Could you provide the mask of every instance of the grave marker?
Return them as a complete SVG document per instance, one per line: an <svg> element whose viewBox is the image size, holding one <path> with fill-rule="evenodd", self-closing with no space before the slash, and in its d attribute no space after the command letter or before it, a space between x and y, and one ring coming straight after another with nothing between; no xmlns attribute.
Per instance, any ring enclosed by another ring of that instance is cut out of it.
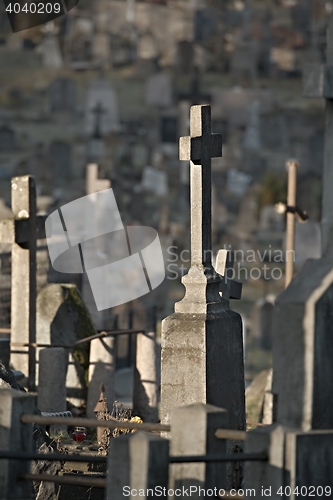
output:
<svg viewBox="0 0 333 500"><path fill-rule="evenodd" d="M101 136L103 137L107 135L111 132L115 132L119 130L119 116L118 101L116 93L112 85L107 80L101 79L92 83L88 91L85 110L85 132L89 137L95 132L96 120L96 106L103 102L104 112L102 118L100 121L99 131Z"/></svg>
<svg viewBox="0 0 333 500"><path fill-rule="evenodd" d="M243 358L242 324L240 316L228 308L228 302L220 296L221 276L215 272L211 262L211 158L221 156L222 152L222 137L211 133L211 109L208 105L191 107L190 137L181 137L180 142L180 159L190 161L191 175L191 265L189 273L181 279L186 289L185 297L175 305L175 313L163 320L162 325L161 421L169 424L171 408L196 403L207 403L229 410L231 429L245 429L244 367Z"/></svg>
<svg viewBox="0 0 333 500"><path fill-rule="evenodd" d="M332 141L333 127L333 86L332 82L333 72L333 16L331 16L329 22L327 46L327 63L319 65L315 64L305 65L303 72L303 95L309 97L320 97L325 98L326 104L325 123L326 121L325 134L323 183L322 222L321 220L322 232L322 256L332 255L333 251L333 199L332 195L333 175L333 145Z"/></svg>
<svg viewBox="0 0 333 500"><path fill-rule="evenodd" d="M12 243L12 288L11 311L11 342L32 343L36 342L36 238L45 238L44 217L36 217L36 190L34 180L32 176L12 177L12 205L13 219L5 219L0 221L0 242ZM24 347L15 347L15 351L11 355L11 363L15 369L20 369L28 378L23 383L28 382L28 390L34 390L35 384L35 348L26 346Z"/></svg>
<svg viewBox="0 0 333 500"><path fill-rule="evenodd" d="M333 326L331 309L333 293L332 253L333 247L333 219L332 214L333 204L331 192L333 177L333 154L331 137L333 130L333 91L329 77L333 70L333 16L329 22L327 49L327 58L329 65L306 67L304 75L304 89L306 94L326 97L326 121L323 187L323 215L322 224L323 246L322 245L323 257L319 259L309 259L287 288L277 299L275 305L273 327L273 386L272 391L277 397L277 422L306 431L314 429L333 429L333 408L329 403L333 373L331 359L333 351Z"/></svg>
<svg viewBox="0 0 333 500"><path fill-rule="evenodd" d="M234 299L240 300L242 291L242 283L238 282L231 278L233 274L234 257L233 252L224 249L220 249L217 256L216 263L216 270L223 278L220 288L220 292L225 300Z"/></svg>

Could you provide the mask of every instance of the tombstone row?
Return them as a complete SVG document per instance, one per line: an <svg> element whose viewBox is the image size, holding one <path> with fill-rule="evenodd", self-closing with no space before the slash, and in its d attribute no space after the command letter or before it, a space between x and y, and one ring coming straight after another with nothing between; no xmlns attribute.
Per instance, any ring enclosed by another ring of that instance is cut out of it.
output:
<svg viewBox="0 0 333 500"><path fill-rule="evenodd" d="M229 419L226 409L204 404L194 404L173 409L171 415L171 440L152 434L138 432L114 438L107 461L106 499L121 500L125 495L158 497L160 492L167 491L168 497L187 496L190 490L193 498L228 495L232 489L235 495L234 485L230 482L227 463L228 443L235 433L228 431ZM302 496L331 497L333 482L333 431L314 431L306 433L281 426L274 425L247 433L238 433L237 437L245 441L245 455L239 454L239 461L245 460L245 472L242 490L246 497L264 498L268 496L275 500L284 496L296 498L302 490ZM34 396L9 389L1 389L0 394L0 404L9 410L0 414L1 452L32 454L33 450L33 424L21 424L21 414L32 414L34 409ZM23 479L23 475L29 473L29 460L9 460L4 458L4 463L0 470L0 500L8 498L23 499L30 498L30 482ZM233 468L239 471L239 462L233 460Z"/></svg>

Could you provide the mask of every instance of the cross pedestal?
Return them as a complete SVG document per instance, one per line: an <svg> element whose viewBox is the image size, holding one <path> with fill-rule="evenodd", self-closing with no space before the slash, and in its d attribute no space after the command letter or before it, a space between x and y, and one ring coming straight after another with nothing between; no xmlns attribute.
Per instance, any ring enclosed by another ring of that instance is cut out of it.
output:
<svg viewBox="0 0 333 500"><path fill-rule="evenodd" d="M222 140L220 135L211 134L211 113L210 106L193 106L191 110L190 137L182 137L180 141L180 160L190 160L191 176L191 265L189 273L181 279L186 289L185 297L175 305L175 313L162 321L161 421L169 424L171 408L197 403L211 404L229 410L229 428L243 430L245 425L244 367L243 358L242 323L240 315L230 310L227 301L220 296L221 276L215 272L211 262L211 158L222 155Z"/></svg>

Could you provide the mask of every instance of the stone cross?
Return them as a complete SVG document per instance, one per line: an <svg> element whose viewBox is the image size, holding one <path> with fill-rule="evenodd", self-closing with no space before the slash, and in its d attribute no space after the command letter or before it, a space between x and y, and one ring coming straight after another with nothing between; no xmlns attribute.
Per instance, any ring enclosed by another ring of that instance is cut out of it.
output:
<svg viewBox="0 0 333 500"><path fill-rule="evenodd" d="M211 225L211 159L222 155L222 135L211 134L211 110L209 105L200 105L191 107L190 118L190 136L180 138L180 160L190 161L191 219L191 264L188 274L181 279L186 289L185 297L175 305L175 313L163 320L162 325L161 386L161 422L170 423L170 413L174 407L198 403L214 405L229 410L229 424L231 429L242 431L245 427L245 405L242 321L240 315L228 308L228 302L220 294L222 278L212 266ZM237 471L231 465L228 469L228 488L235 487L239 484ZM232 452L237 444L231 441L227 443L227 452ZM227 280L226 292L231 296L231 285Z"/></svg>
<svg viewBox="0 0 333 500"><path fill-rule="evenodd" d="M0 221L0 242L12 243L12 270L11 311L11 343L36 343L36 240L45 238L45 217L36 217L36 191L34 178L30 175L12 178L11 184L12 192L12 210L14 215L14 219L5 219ZM14 368L19 369L28 377L28 390L35 390L35 367L36 357L35 348L31 347L16 347L11 356L11 363Z"/></svg>
<svg viewBox="0 0 333 500"><path fill-rule="evenodd" d="M212 251L211 208L212 204L211 195L211 158L222 156L222 136L219 134L211 134L211 108L207 105L191 106L190 119L190 136L180 138L180 160L190 161L191 199L191 266L197 266L202 268L205 273L212 272L211 255Z"/></svg>
<svg viewBox="0 0 333 500"><path fill-rule="evenodd" d="M233 274L234 256L232 252L225 249L220 249L217 256L215 268L218 273L223 276L223 280L220 286L219 290L225 300L234 299L240 300L242 292L242 283L234 280L230 277L230 274Z"/></svg>
<svg viewBox="0 0 333 500"><path fill-rule="evenodd" d="M332 140L333 132L333 15L329 20L327 43L327 64L311 64L305 65L303 72L303 95L310 97L321 97L325 98L326 104L326 120L325 135L324 158L323 187L322 220L322 256L333 256L333 199L332 195L333 175L333 144Z"/></svg>
<svg viewBox="0 0 333 500"><path fill-rule="evenodd" d="M94 163L87 164L86 173L86 191L87 195L100 191L107 189L111 187L111 181L108 179L98 179L98 164Z"/></svg>

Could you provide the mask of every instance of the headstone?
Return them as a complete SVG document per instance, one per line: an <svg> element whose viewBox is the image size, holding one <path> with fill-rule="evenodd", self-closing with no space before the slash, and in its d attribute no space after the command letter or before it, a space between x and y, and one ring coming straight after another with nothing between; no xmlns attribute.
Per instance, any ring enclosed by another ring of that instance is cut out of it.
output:
<svg viewBox="0 0 333 500"><path fill-rule="evenodd" d="M115 384L114 380L115 366L115 338L111 336L103 338L92 340L90 344L89 371L88 375L89 379L87 405L86 413L88 418L95 418L94 410L99 399L101 383L104 385L105 397L110 409L115 401Z"/></svg>
<svg viewBox="0 0 333 500"><path fill-rule="evenodd" d="M70 54L72 61L89 61L91 56L91 44L93 36L94 28L94 24L93 19L87 17L79 16L74 19L72 23L71 28Z"/></svg>
<svg viewBox="0 0 333 500"><path fill-rule="evenodd" d="M190 72L194 69L194 49L193 42L185 40L178 42L177 47L176 60L175 62L177 70L184 74L188 74Z"/></svg>
<svg viewBox="0 0 333 500"><path fill-rule="evenodd" d="M218 13L216 9L210 8L200 9L195 12L195 24L194 29L195 33L194 37L196 42L205 42L218 33Z"/></svg>
<svg viewBox="0 0 333 500"><path fill-rule="evenodd" d="M161 142L165 144L174 144L177 142L178 132L178 122L177 117L169 113L161 116Z"/></svg>
<svg viewBox="0 0 333 500"><path fill-rule="evenodd" d="M29 395L25 392L6 388L0 389L0 407L3 409L0 414L0 434L1 450L29 454L33 452L33 428L32 424L22 424L20 419L22 414L33 414L35 409L35 399L33 395ZM27 460L2 460L0 471L0 498L4 500L11 498L19 500L23 500L31 498L31 483L28 481L20 480L20 476L29 473L30 469L30 462Z"/></svg>
<svg viewBox="0 0 333 500"><path fill-rule="evenodd" d="M136 360L134 376L134 387L133 402L134 414L140 416L144 422L158 422L158 389L157 370L156 357L157 353L156 338L156 331L150 331L144 334L138 334L136 342Z"/></svg>
<svg viewBox="0 0 333 500"><path fill-rule="evenodd" d="M233 126L242 127L247 127L251 117L251 106L254 101L259 101L261 114L266 114L272 112L274 108L274 101L272 92L270 90L256 89L244 89L240 87L234 87L230 90L212 89L213 101L214 108L222 117L227 118L229 123Z"/></svg>
<svg viewBox="0 0 333 500"><path fill-rule="evenodd" d="M138 41L138 45L137 49L139 58L145 60L155 60L158 56L159 52L158 43L157 41L151 33L147 32L140 37Z"/></svg>
<svg viewBox="0 0 333 500"><path fill-rule="evenodd" d="M296 55L295 50L291 49L287 47L272 47L270 51L270 58L271 64L274 64L279 70L287 72L291 72L295 71L296 67Z"/></svg>
<svg viewBox="0 0 333 500"><path fill-rule="evenodd" d="M245 150L253 152L258 152L261 148L260 125L260 102L256 100L251 103L250 115L250 119L245 133L244 142L243 146Z"/></svg>
<svg viewBox="0 0 333 500"><path fill-rule="evenodd" d="M143 189L154 193L158 196L162 197L167 195L168 191L168 183L167 174L160 170L155 169L149 166L146 166L143 171L142 184L141 184Z"/></svg>
<svg viewBox="0 0 333 500"><path fill-rule="evenodd" d="M0 338L0 362L4 365L6 369L9 369L10 355L10 339L2 338Z"/></svg>
<svg viewBox="0 0 333 500"><path fill-rule="evenodd" d="M59 42L55 35L51 33L47 33L45 37L39 45L38 50L41 53L43 66L47 69L52 70L58 70L62 68L63 64L63 60L60 47Z"/></svg>
<svg viewBox="0 0 333 500"><path fill-rule="evenodd" d="M170 449L171 455L178 456L183 456L215 454L222 454L226 453L226 440L218 439L215 434L217 429L228 429L228 413L225 409L206 404L199 403L172 409L171 418L171 442ZM206 490L217 488L217 490L223 489L227 489L227 474L225 462L217 462L215 463L194 463L172 464L170 468L170 488L175 489L179 488L182 490L191 486L198 489L193 494L194 498L199 499L200 495L198 493L200 487Z"/></svg>
<svg viewBox="0 0 333 500"><path fill-rule="evenodd" d="M105 153L105 142L101 130L101 124L103 115L106 111L100 102L91 110L95 116L95 121L94 130L90 139L89 138L87 156L89 162L101 162Z"/></svg>
<svg viewBox="0 0 333 500"><path fill-rule="evenodd" d="M42 289L37 298L37 313L36 340L38 344L61 345L73 345L76 341L95 334L96 332L89 313L75 285L67 284L54 284L48 285ZM66 380L67 394L68 400L78 407L85 402L87 389L86 382L86 374L89 364L89 344L85 343L74 348L68 349L69 361ZM39 349L37 349L37 357L39 354Z"/></svg>
<svg viewBox="0 0 333 500"><path fill-rule="evenodd" d="M2 125L0 128L0 152L4 152L11 151L17 149L17 144L14 130L9 126L7 125Z"/></svg>
<svg viewBox="0 0 333 500"><path fill-rule="evenodd" d="M252 180L252 176L233 168L230 168L227 173L227 182L226 186L227 190L235 194L241 198L245 193Z"/></svg>
<svg viewBox="0 0 333 500"><path fill-rule="evenodd" d="M253 307L251 325L252 323L251 332L251 337L256 341L257 345L264 349L270 350L272 347L272 327L273 317L274 303L275 297L272 295L267 295L267 296L258 300Z"/></svg>
<svg viewBox="0 0 333 500"><path fill-rule="evenodd" d="M110 63L111 59L111 45L110 34L101 32L103 33L96 33L93 38L92 47L92 56L94 60L100 64L106 64Z"/></svg>
<svg viewBox="0 0 333 500"><path fill-rule="evenodd" d="M234 81L242 86L249 87L254 86L257 78L258 56L259 52L257 42L248 39L246 40L239 40L232 55L230 65L231 67L231 71Z"/></svg>
<svg viewBox="0 0 333 500"><path fill-rule="evenodd" d="M181 279L186 288L185 297L175 305L175 313L162 321L161 419L162 423L169 423L171 408L196 403L206 403L228 409L230 419L229 423L230 429L245 429L244 371L242 325L240 316L229 309L228 302L219 295L221 277L215 271L211 262L212 253L211 242L211 158L222 155L222 139L220 135L211 134L211 113L210 106L193 106L191 110L191 136L180 138L180 160L191 161L191 266L187 275Z"/></svg>
<svg viewBox="0 0 333 500"><path fill-rule="evenodd" d="M168 490L169 447L169 441L156 435L141 432L137 432L119 437L113 441L108 457L108 471L106 493L105 500L122 500L125 495L129 492L146 492L150 490L155 491L161 490L162 492Z"/></svg>
<svg viewBox="0 0 333 500"><path fill-rule="evenodd" d="M295 264L300 265L304 263L307 259L314 258L320 258L321 254L321 232L319 223L315 221L309 220L305 223L301 223L296 220L295 235Z"/></svg>
<svg viewBox="0 0 333 500"><path fill-rule="evenodd" d="M172 104L172 94L170 77L167 73L161 72L156 73L158 74L151 75L148 79L146 83L145 96L145 100L146 104L151 105L162 107L170 107Z"/></svg>
<svg viewBox="0 0 333 500"><path fill-rule="evenodd" d="M118 101L116 93L112 85L106 80L96 80L89 87L86 100L85 111L85 133L90 136L95 132L96 124L96 112L94 111L98 105L103 105L104 112L100 120L100 126L99 130L102 137L109 134L111 132L115 132L119 130L119 118Z"/></svg>
<svg viewBox="0 0 333 500"><path fill-rule="evenodd" d="M64 348L46 348L39 351L39 374L38 387L37 408L43 413L58 413L67 411L66 390L66 379L68 359L68 354ZM54 431L58 431L66 429L66 426L52 426Z"/></svg>
<svg viewBox="0 0 333 500"><path fill-rule="evenodd" d="M50 146L49 151L49 155L51 164L52 178L54 187L64 186L68 181L71 177L72 166L71 149L71 144L61 141L54 141Z"/></svg>
<svg viewBox="0 0 333 500"><path fill-rule="evenodd" d="M74 81L72 79L65 77L60 77L53 80L51 84L49 89L50 103L50 110L52 113L57 112L74 112L76 109L76 89Z"/></svg>
<svg viewBox="0 0 333 500"><path fill-rule="evenodd" d="M260 230L267 231L273 231L273 232L277 231L281 232L284 228L284 218L283 214L278 213L273 205L266 205L261 209L260 216L260 220L259 224Z"/></svg>

